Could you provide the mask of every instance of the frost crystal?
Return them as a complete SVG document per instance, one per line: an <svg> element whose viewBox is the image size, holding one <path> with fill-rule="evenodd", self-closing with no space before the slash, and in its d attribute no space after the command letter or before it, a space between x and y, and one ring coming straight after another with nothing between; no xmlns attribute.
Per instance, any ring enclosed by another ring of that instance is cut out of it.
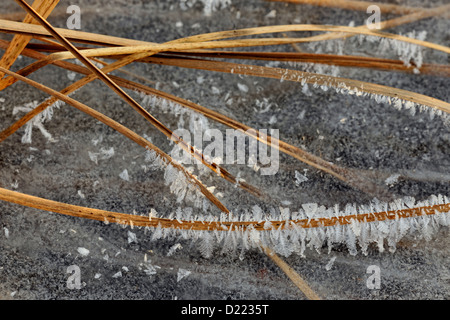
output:
<svg viewBox="0 0 450 320"><path fill-rule="evenodd" d="M97 165L99 160L106 160L111 158L114 156L115 152L113 147L112 147L109 149L101 148L99 152L94 152L88 151L88 153L90 160L96 163Z"/></svg>
<svg viewBox="0 0 450 320"><path fill-rule="evenodd" d="M329 261L325 267L325 268L327 271L331 270L331 269L333 265L335 260L336 260L336 256L333 256Z"/></svg>
<svg viewBox="0 0 450 320"><path fill-rule="evenodd" d="M182 128L186 127L185 118L190 119L188 124L190 132L195 132L196 128L202 130L203 132L209 129L209 123L207 118L201 114L169 99L166 99L155 95L149 94L139 93L142 100L142 105L150 108L152 112L156 112L169 113L179 118L178 123L178 128Z"/></svg>
<svg viewBox="0 0 450 320"><path fill-rule="evenodd" d="M185 269L180 268L178 271L177 276L177 282L178 282L184 278L191 274L191 271L189 271Z"/></svg>
<svg viewBox="0 0 450 320"><path fill-rule="evenodd" d="M81 247L80 246L77 250L80 255L85 256L89 255L90 251L88 249Z"/></svg>
<svg viewBox="0 0 450 320"><path fill-rule="evenodd" d="M392 175L385 180L385 184L388 185L395 185L393 184L397 183L398 179L400 176L400 174L394 174Z"/></svg>
<svg viewBox="0 0 450 320"><path fill-rule="evenodd" d="M53 105L48 107L42 112L37 115L30 121L25 125L25 132L22 138L22 143L26 144L30 144L32 141L32 128L35 127L39 129L42 134L48 141L53 142L57 142L53 138L51 134L46 130L43 124L46 121L50 121L53 116L53 108L55 107L59 108L61 102L59 101ZM38 101L33 101L22 106L14 107L13 111L13 115L15 115L19 112L23 112L27 113L35 109L38 105Z"/></svg>
<svg viewBox="0 0 450 320"><path fill-rule="evenodd" d="M200 0L200 2L202 2L204 6L204 12L205 16L211 16L212 12L216 11L216 10L225 8L231 4L231 0Z"/></svg>
<svg viewBox="0 0 450 320"><path fill-rule="evenodd" d="M126 181L129 181L129 175L127 169L126 169L120 173L119 176L122 179Z"/></svg>
<svg viewBox="0 0 450 320"><path fill-rule="evenodd" d="M302 183L308 181L308 178L304 175L301 174L297 171L295 171L295 181L296 185L300 185Z"/></svg>
<svg viewBox="0 0 450 320"><path fill-rule="evenodd" d="M137 242L137 238L136 234L129 231L128 232L128 241L129 245L131 243L137 243L138 241Z"/></svg>
<svg viewBox="0 0 450 320"><path fill-rule="evenodd" d="M4 229L4 233L6 238L9 238L9 229L5 227L2 229Z"/></svg>
<svg viewBox="0 0 450 320"><path fill-rule="evenodd" d="M167 254L167 256L171 256L172 255L178 250L182 249L182 247L180 243L176 243L178 244L173 245L169 250Z"/></svg>
<svg viewBox="0 0 450 320"><path fill-rule="evenodd" d="M247 93L249 89L247 85L239 83L237 85L239 90L245 93Z"/></svg>
<svg viewBox="0 0 450 320"><path fill-rule="evenodd" d="M145 274L149 276L153 275L157 273L155 266L151 265L150 262L146 262L142 265L144 266L144 270L142 270L146 273Z"/></svg>

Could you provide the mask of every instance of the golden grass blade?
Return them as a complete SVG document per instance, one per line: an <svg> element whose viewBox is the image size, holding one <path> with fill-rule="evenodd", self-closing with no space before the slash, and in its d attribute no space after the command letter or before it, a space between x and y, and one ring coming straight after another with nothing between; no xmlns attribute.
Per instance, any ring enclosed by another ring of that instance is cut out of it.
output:
<svg viewBox="0 0 450 320"><path fill-rule="evenodd" d="M258 27L209 33L188 37L175 41L170 42L170 44L174 44L190 42L201 42L254 35L258 35L272 33L278 33L298 31L327 31L340 32L352 34L360 34L387 38L401 41L426 47L447 53L450 53L450 48L445 46L399 35L380 31L369 30L368 28L339 26L320 25L294 24L292 25L281 25ZM261 38L263 39L247 39L252 46L263 45L286 44L306 42L304 38L267 39Z"/></svg>
<svg viewBox="0 0 450 320"><path fill-rule="evenodd" d="M101 122L109 126L141 146L155 151L166 163L170 164L183 173L190 182L195 184L208 199L222 211L229 213L229 211L200 181L191 174L181 165L173 161L171 157L145 139L135 133L129 129L117 122L97 111L67 96L34 81L3 68L0 67L0 71L12 76L16 77L20 80L38 89L58 98L58 99L71 105L81 111L91 116Z"/></svg>
<svg viewBox="0 0 450 320"><path fill-rule="evenodd" d="M346 55L322 54L298 52L258 52L236 51L202 50L197 51L182 52L169 52L164 56L168 57L168 55L180 57L214 58L229 59L252 60L280 61L295 62L313 63L346 67L368 68L389 71L396 71L416 74L415 67L423 74L448 77L450 74L450 65L432 64L423 63L420 68L414 65L406 66L403 61L398 60L370 57ZM153 55L156 57L161 57L161 55Z"/></svg>
<svg viewBox="0 0 450 320"><path fill-rule="evenodd" d="M121 68L122 69L118 69L118 72L125 74L134 78L150 84L154 84L157 82L148 79L145 77L139 75L128 70ZM100 59L92 58L90 59L93 61L102 64L105 66L109 64Z"/></svg>
<svg viewBox="0 0 450 320"><path fill-rule="evenodd" d="M216 48L227 46L250 46L270 43L275 44L285 43L284 40L288 40L288 43L292 43L293 39L282 39L278 40L266 39L249 39L247 40L221 41L186 43L170 43L158 45L125 47L87 50L80 51L83 55L90 56L96 56L103 55L107 53L113 55L143 52L147 50L170 51L175 51L191 49ZM338 87L337 81L346 86L370 93L384 95L433 107L446 112L450 109L447 103L403 90L385 87L368 83L364 83L354 80L317 75L318 85L329 85L334 87ZM288 30L294 30L303 29L304 25L294 25L292 26L282 26L253 28L222 32L196 36L183 40L196 41L205 38L230 37L255 34L259 34L267 32L280 32ZM400 40L404 38L410 43L421 44L450 53L450 48L405 37L395 35L387 36ZM153 122L149 116L144 113L132 99L121 93L119 87L105 77L104 80L128 102L146 117ZM56 53L49 56L49 59L66 59L73 57L73 53ZM319 30L330 29L339 30L343 32L357 28L345 27L323 26L318 26ZM363 34L382 34L379 32L374 32L359 30ZM301 77L306 75L306 73L300 74L297 72L296 76ZM100 72L89 62L90 66L95 68L96 72ZM75 47L71 46L71 50L77 50ZM80 52L76 54L81 56ZM280 75L274 77L280 77Z"/></svg>
<svg viewBox="0 0 450 320"><path fill-rule="evenodd" d="M380 23L380 30L392 28L402 25L418 21L424 19L432 17L436 17L446 14L444 15L448 16L450 12L450 4L430 9L423 9L417 10L403 16L388 20L382 21ZM323 34L304 38L301 42L310 42L330 40L348 38L354 36L354 34L338 32L331 32ZM207 34L214 36L210 40L222 39L219 32ZM355 27L355 29L362 30L368 30L367 25L360 25L362 26ZM215 38L214 34L219 37L220 38ZM366 10L368 6L366 6L364 10ZM327 1L327 4L331 3Z"/></svg>
<svg viewBox="0 0 450 320"><path fill-rule="evenodd" d="M265 222L251 221L197 221L170 219L144 216L132 214L120 213L97 209L67 204L21 193L16 191L0 188L0 200L38 209L75 217L141 227L158 227L182 230L203 231L240 231L253 230L257 231L288 230L294 227L303 228L318 228L335 226L340 225L349 225L353 223L368 223L378 221L386 221L404 219L425 216L431 216L437 214L448 214L450 211L450 203L396 210L392 210L381 212L340 216L328 218L318 218L295 220L271 221L269 226Z"/></svg>
<svg viewBox="0 0 450 320"><path fill-rule="evenodd" d="M304 81L320 86L324 85L336 88L345 88L371 94L388 96L394 99L400 99L431 107L445 112L450 114L450 104L444 101L409 91L361 81L349 79L298 71L294 70L237 64L233 63L205 60L156 58L154 57L145 59L142 61L191 68L215 71L273 78L299 82ZM61 58L58 53L51 55L53 59ZM114 58L114 56L107 56L107 58Z"/></svg>
<svg viewBox="0 0 450 320"><path fill-rule="evenodd" d="M151 44L151 42L122 38L80 31L61 28L55 28L59 34L60 34L71 41L82 43L97 45L116 46L127 46ZM47 30L40 25L25 24L25 23L1 19L0 20L0 32L21 34L33 36L39 36L50 37L51 35Z"/></svg>
<svg viewBox="0 0 450 320"><path fill-rule="evenodd" d="M0 61L0 66L9 69L25 47L32 38L31 36L23 35L15 35L6 51L2 57ZM60 0L34 0L32 7L38 11L43 17L47 18L56 6ZM35 24L38 22L33 19L31 15L27 14L23 22L28 24L32 23ZM0 79L3 78L4 74L0 74Z"/></svg>
<svg viewBox="0 0 450 320"><path fill-rule="evenodd" d="M426 10L425 8L415 7L406 6L386 3L366 1L342 0L265 0L271 2L280 2L300 4L306 4L315 6L328 7L338 8L352 10L362 11L366 11L369 6L374 5L378 6L382 13L389 13L402 15L421 11Z"/></svg>
<svg viewBox="0 0 450 320"><path fill-rule="evenodd" d="M426 9L415 12L402 16L388 20L382 21L380 23L380 30L392 28L402 25L411 23L432 17L438 17L443 15L448 18L450 11L450 4L435 8L431 9ZM307 41L322 41L338 39L343 39L348 38L354 36L351 34L347 34L336 32L333 32L304 38L306 42ZM360 30L368 29L366 25L362 25L354 28L358 29L362 29Z"/></svg>
<svg viewBox="0 0 450 320"><path fill-rule="evenodd" d="M262 249L271 260L280 267L280 268L289 278L305 295L309 300L323 300L319 296L308 284L298 273L283 260L270 248L266 246L262 246Z"/></svg>
<svg viewBox="0 0 450 320"><path fill-rule="evenodd" d="M193 59L161 58L151 57L144 60L144 61L153 63L197 69L246 75L278 79L286 81L303 82L335 88L342 88L349 91L350 94L355 94L362 93L386 96L395 99L400 99L431 107L450 114L450 103L434 98L409 91L381 85L350 79L342 78L287 69L239 64L227 62Z"/></svg>

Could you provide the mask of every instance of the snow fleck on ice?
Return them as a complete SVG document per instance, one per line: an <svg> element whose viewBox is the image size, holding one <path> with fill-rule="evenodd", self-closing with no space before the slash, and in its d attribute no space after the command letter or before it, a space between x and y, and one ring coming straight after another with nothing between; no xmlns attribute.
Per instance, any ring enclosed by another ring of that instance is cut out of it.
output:
<svg viewBox="0 0 450 320"><path fill-rule="evenodd" d="M137 243L138 241L137 242L137 238L136 234L130 231L128 231L128 241L129 245L131 243Z"/></svg>
<svg viewBox="0 0 450 320"><path fill-rule="evenodd" d="M124 180L127 181L129 181L129 175L127 170L126 168L123 172L122 170L122 173L120 173L119 177Z"/></svg>
<svg viewBox="0 0 450 320"><path fill-rule="evenodd" d="M118 272L111 277L116 278L122 277L122 272L120 271Z"/></svg>
<svg viewBox="0 0 450 320"><path fill-rule="evenodd" d="M19 185L17 180L14 181L16 182L11 183L11 187L14 189L18 189Z"/></svg>
<svg viewBox="0 0 450 320"><path fill-rule="evenodd" d="M205 16L211 16L212 12L217 11L215 10L223 9L230 5L231 4L231 0L200 0L203 4L204 6L203 11Z"/></svg>
<svg viewBox="0 0 450 320"><path fill-rule="evenodd" d="M385 184L388 185L393 185L398 182L398 178L400 177L400 174L394 174L392 175L385 180Z"/></svg>
<svg viewBox="0 0 450 320"><path fill-rule="evenodd" d="M157 272L156 273L156 269L152 264L151 266L150 262L147 262L143 264L144 266L144 270L142 271L144 271L146 275L150 276L156 274Z"/></svg>
<svg viewBox="0 0 450 320"><path fill-rule="evenodd" d="M296 185L299 185L304 182L308 181L308 178L304 175L303 175L297 171L295 171L295 181Z"/></svg>
<svg viewBox="0 0 450 320"><path fill-rule="evenodd" d="M249 89L247 85L239 83L237 85L240 91L245 92L243 93L247 93Z"/></svg>
<svg viewBox="0 0 450 320"><path fill-rule="evenodd" d="M172 255L178 250L182 249L182 247L180 243L176 243L178 244L173 245L169 250L167 254L167 256L171 256Z"/></svg>
<svg viewBox="0 0 450 320"><path fill-rule="evenodd" d="M90 251L88 249L81 247L80 246L77 250L80 255L85 256L89 255Z"/></svg>
<svg viewBox="0 0 450 320"><path fill-rule="evenodd" d="M113 157L115 153L114 148L107 149L103 148L101 148L99 152L94 152L88 151L89 159L97 164L98 164L98 160L105 160L109 159Z"/></svg>
<svg viewBox="0 0 450 320"><path fill-rule="evenodd" d="M68 79L72 81L75 80L77 74L74 72L69 71L68 73L67 71L67 75Z"/></svg>
<svg viewBox="0 0 450 320"><path fill-rule="evenodd" d="M54 107L60 108L61 102L62 101L58 101L33 118L32 120L25 125L25 132L22 138L21 142L25 144L32 144L32 131L33 127L38 128L42 134L48 141L53 142L57 142L57 140L53 139L52 135L46 130L44 126L44 122L52 120L54 109ZM23 112L27 113L33 110L39 105L37 101L33 101L22 106L14 107L13 111L13 115L15 115L19 112Z"/></svg>
<svg viewBox="0 0 450 320"><path fill-rule="evenodd" d="M184 278L191 274L191 271L189 271L185 269L180 268L178 271L177 276L177 282L178 282Z"/></svg>
<svg viewBox="0 0 450 320"><path fill-rule="evenodd" d="M269 18L275 18L277 13L277 12L276 10L272 10L264 17Z"/></svg>
<svg viewBox="0 0 450 320"><path fill-rule="evenodd" d="M335 260L336 260L336 256L335 256L333 257L332 257L325 267L325 268L327 271L331 270L331 269L333 265Z"/></svg>

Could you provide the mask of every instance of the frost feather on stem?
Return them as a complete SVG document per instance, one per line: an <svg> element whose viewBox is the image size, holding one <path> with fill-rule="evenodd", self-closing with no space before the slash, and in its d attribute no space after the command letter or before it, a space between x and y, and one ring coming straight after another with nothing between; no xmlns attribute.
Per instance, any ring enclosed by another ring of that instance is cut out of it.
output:
<svg viewBox="0 0 450 320"><path fill-rule="evenodd" d="M274 209L270 214L264 214L262 209L256 205L241 214L215 216L209 215L199 218L193 215L192 208L178 208L175 215L177 220L183 221L200 222L205 225L215 222L222 224L222 228L211 230L184 230L158 227L153 229L152 239L158 239L168 236L172 236L199 242L200 252L206 257L211 257L216 248L221 248L222 253L234 252L238 250L245 251L265 245L273 248L275 252L287 257L294 253L303 256L307 248L321 252L324 245L328 247L329 254L332 250L334 244L343 244L348 248L350 255L356 255L360 250L362 254L367 255L370 244L375 244L379 251L383 252L387 247L391 253L395 252L397 243L408 234L415 235L429 241L440 226L450 226L450 201L448 197L439 195L431 197L427 200L416 202L414 198L408 197L396 200L390 203L384 203L376 200L364 206L358 206L350 204L341 209L337 206L329 208L312 203L305 204L295 212L285 208L280 208L276 213ZM389 211L398 212L409 209L417 209L420 213L401 218L389 219L382 218L369 222L365 217L363 221L354 219L355 215L381 213ZM344 222L346 216L351 217L347 224L336 224L328 226L303 227L295 223L296 219L306 219L312 221L322 218L333 218L337 216ZM245 228L243 224L232 227L226 222L247 222L254 221L264 226L262 230L256 230L253 225ZM427 213L432 207L438 205L441 209L433 214Z"/></svg>
<svg viewBox="0 0 450 320"><path fill-rule="evenodd" d="M151 94L147 94L140 92L138 92L142 101L140 104L149 108L153 111L158 111L166 114L169 113L179 118L178 123L178 128L185 128L185 118L187 118L189 122L188 121L189 131L194 132L197 130L206 131L209 127L208 119L203 115L188 108L169 99L164 98Z"/></svg>
<svg viewBox="0 0 450 320"><path fill-rule="evenodd" d="M164 176L165 184L170 187L170 191L177 197L178 204L184 200L192 202L195 207L204 207L204 197L199 188L188 181L185 173L179 170L173 165L171 163L167 163L153 150L147 149L145 156L145 161L150 163L150 165L145 167L146 171L149 167L153 170L159 169L164 171ZM174 159L172 163L177 163Z"/></svg>

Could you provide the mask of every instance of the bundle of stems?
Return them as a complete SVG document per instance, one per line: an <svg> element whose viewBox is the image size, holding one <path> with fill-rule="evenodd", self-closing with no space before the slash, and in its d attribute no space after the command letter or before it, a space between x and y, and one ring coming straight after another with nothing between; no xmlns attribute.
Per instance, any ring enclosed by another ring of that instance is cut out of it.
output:
<svg viewBox="0 0 450 320"><path fill-rule="evenodd" d="M342 87L368 94L388 96L393 99L400 99L431 107L446 113L450 113L450 104L431 97L400 89L355 80L280 68L274 68L213 60L207 58L264 60L277 61L304 61L344 66L378 68L389 70L410 71L401 62L387 59L347 56L270 52L219 51L214 49L290 44L313 41L318 41L315 37L305 38L269 38L224 40L246 36L293 31L329 31L328 36L371 35L404 41L449 53L450 49L444 46L362 27L350 27L315 25L293 25L262 27L202 34L159 44L54 28L45 19L55 7L58 1L35 2L34 8L22 1L17 2L29 13L23 23L0 20L0 30L17 34L11 42L1 41L0 46L6 49L1 65L0 71L8 76L0 81L2 90L21 80L53 96L47 100L5 130L0 135L0 141L4 140L37 115L59 99L87 113L125 135L143 147L152 149L186 175L214 205L224 212L230 212L205 186L168 155L126 127L73 99L67 96L71 93L97 78L106 83L110 88L156 128L221 177L257 197L268 198L266 194L257 188L240 181L225 169L204 157L198 150L187 144L128 95L122 88L127 88L168 99L229 127L243 131L253 138L271 145L275 138L259 136L256 130L216 111L138 83L115 76L107 76L111 71L118 70L132 62L151 63L279 79L314 84L318 86ZM383 199L389 199L389 195L381 183L386 175L377 176L371 172L342 167L278 139L275 145L282 152L336 177L351 186ZM84 74L85 78L58 92L25 77L49 64L53 64L66 69ZM7 70L20 54L35 58L36 62L15 73ZM407 10L416 19L442 14L449 8L448 4L440 9ZM448 67L425 64L422 69L429 73L439 70L440 74L448 74ZM90 60L103 57L117 60L110 64L103 62L104 66L101 70ZM103 47L95 49L78 48L70 42L95 44ZM85 67L63 61L75 57L80 60ZM28 43L34 37L41 41L42 45ZM397 24L387 21L385 26ZM59 42L49 40L51 36ZM52 51L48 56L44 51ZM416 14L427 12L421 16Z"/></svg>

